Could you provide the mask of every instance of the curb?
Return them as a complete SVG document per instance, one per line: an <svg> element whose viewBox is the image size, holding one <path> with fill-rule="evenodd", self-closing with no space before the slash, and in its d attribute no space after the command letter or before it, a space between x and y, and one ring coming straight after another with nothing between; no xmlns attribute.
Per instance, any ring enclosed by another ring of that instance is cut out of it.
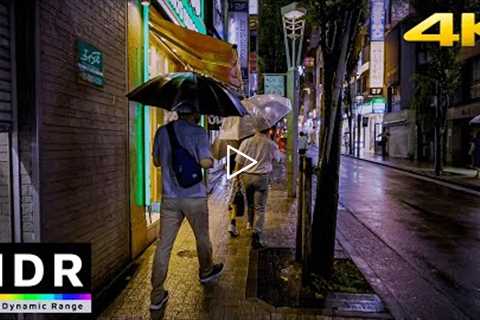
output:
<svg viewBox="0 0 480 320"><path fill-rule="evenodd" d="M469 189L476 192L480 192L480 186L473 185L451 180L426 174L415 170L405 168L405 167L394 165L373 160L361 158L345 154L343 154L340 156L352 159L363 161L382 166L395 169L415 175L431 179L433 183L434 182L439 182L453 186Z"/></svg>

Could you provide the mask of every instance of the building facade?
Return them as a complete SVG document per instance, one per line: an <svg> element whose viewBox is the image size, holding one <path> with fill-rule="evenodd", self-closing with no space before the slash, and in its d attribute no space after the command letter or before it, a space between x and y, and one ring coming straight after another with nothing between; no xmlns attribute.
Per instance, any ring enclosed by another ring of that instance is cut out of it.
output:
<svg viewBox="0 0 480 320"><path fill-rule="evenodd" d="M158 33L167 31L172 38L183 27L205 34L207 27L204 1L139 0L117 1L0 0L0 242L83 242L92 244L92 288L96 298L117 275L121 274L142 251L155 240L158 231L162 189L160 171L152 165L151 153L154 134L158 127L175 118L175 114L128 101L126 94L135 87L160 74L184 70L190 61ZM219 53L227 62L217 59L227 69L234 56L233 47L225 45L227 51ZM204 51L211 61L219 51L198 49L202 44L191 43L192 51ZM213 72L219 71L199 60L191 63L197 70L203 67ZM221 34L221 29L217 16L216 29Z"/></svg>

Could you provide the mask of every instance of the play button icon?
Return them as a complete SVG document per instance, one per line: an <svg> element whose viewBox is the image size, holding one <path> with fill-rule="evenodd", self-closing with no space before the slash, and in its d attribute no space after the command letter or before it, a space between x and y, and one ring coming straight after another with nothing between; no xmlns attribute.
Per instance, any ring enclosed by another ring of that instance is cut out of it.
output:
<svg viewBox="0 0 480 320"><path fill-rule="evenodd" d="M241 152L237 149L229 145L227 145L227 179L231 179L241 173L247 170L252 167L258 163L258 161L247 155ZM230 166L231 166L230 160L231 152L234 152L247 159L250 163L239 170L230 174L231 170Z"/></svg>

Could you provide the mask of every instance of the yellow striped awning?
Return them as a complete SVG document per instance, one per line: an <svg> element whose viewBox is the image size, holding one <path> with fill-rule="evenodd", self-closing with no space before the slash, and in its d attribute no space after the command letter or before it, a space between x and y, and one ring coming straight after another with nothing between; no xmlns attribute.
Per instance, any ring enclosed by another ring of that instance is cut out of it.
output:
<svg viewBox="0 0 480 320"><path fill-rule="evenodd" d="M230 87L236 91L242 92L242 80L237 50L230 44L226 42L176 25L167 21L156 15L151 15L150 20L150 26L151 30L158 39L173 56L188 69L210 77Z"/></svg>

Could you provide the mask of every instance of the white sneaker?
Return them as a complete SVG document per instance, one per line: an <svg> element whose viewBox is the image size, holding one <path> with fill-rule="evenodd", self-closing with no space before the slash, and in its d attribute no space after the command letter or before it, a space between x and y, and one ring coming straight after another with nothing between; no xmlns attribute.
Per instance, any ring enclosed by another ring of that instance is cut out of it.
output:
<svg viewBox="0 0 480 320"><path fill-rule="evenodd" d="M252 226L250 222L247 222L246 229L248 230L252 230Z"/></svg>
<svg viewBox="0 0 480 320"><path fill-rule="evenodd" d="M229 234L230 232L231 237L238 237L239 235L238 229L237 229L236 225L230 224L229 223L228 230Z"/></svg>
<svg viewBox="0 0 480 320"><path fill-rule="evenodd" d="M155 311L162 310L168 301L169 296L168 295L168 291L166 291L164 296L160 301L158 304L153 304L153 302L150 306L150 310Z"/></svg>

